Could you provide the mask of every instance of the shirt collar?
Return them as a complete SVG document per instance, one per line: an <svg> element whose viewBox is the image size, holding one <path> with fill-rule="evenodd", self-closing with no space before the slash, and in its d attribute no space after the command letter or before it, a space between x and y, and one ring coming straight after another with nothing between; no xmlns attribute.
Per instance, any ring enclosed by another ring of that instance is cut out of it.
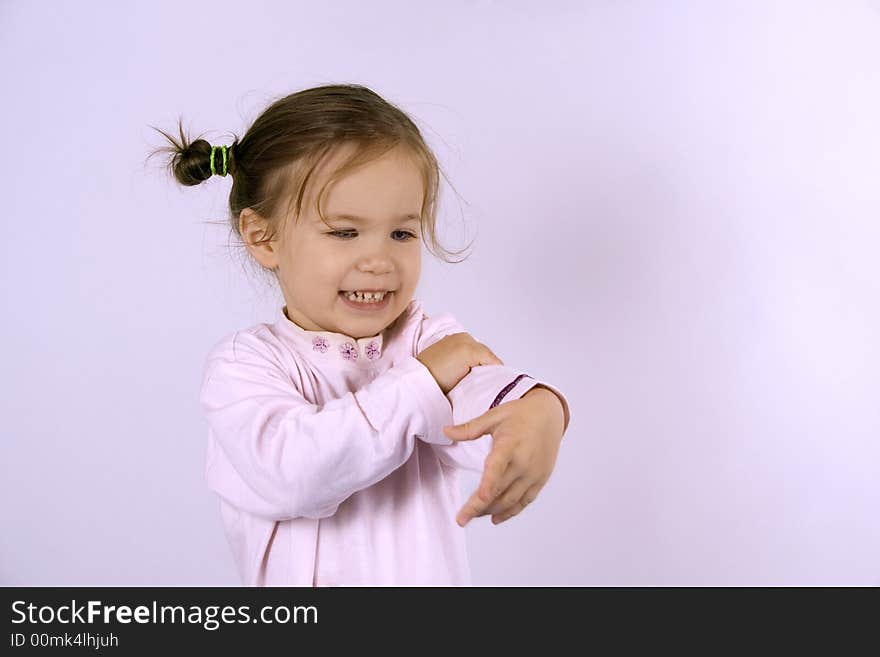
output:
<svg viewBox="0 0 880 657"><path fill-rule="evenodd" d="M282 306L278 311L276 325L279 331L294 341L298 346L319 359L325 359L342 363L363 364L378 360L382 356L384 331L372 337L356 338L343 334L334 332L305 330L286 316L285 311L286 306Z"/></svg>

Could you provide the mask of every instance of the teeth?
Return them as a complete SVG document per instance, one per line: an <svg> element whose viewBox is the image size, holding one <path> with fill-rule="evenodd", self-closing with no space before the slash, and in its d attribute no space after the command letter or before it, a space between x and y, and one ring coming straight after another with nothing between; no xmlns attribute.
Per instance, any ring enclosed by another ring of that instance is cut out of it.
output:
<svg viewBox="0 0 880 657"><path fill-rule="evenodd" d="M368 293L358 292L350 292L345 294L350 300L363 303L374 303L382 300L387 292L372 292Z"/></svg>

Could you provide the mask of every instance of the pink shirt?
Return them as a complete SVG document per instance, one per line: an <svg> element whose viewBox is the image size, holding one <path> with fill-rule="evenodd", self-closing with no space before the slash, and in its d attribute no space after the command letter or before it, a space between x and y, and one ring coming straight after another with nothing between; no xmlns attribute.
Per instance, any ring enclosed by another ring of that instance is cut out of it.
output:
<svg viewBox="0 0 880 657"><path fill-rule="evenodd" d="M415 298L395 322L376 337L357 339L338 333L305 330L285 317L283 306L272 324L262 323L227 335L213 347L206 361L199 402L209 425L206 477L209 488L218 494L226 533L243 583L250 586L465 586L471 584L464 531L454 520L465 499L460 499L458 478L461 468L480 472L491 447L491 435L455 444L443 434L442 427L472 419L498 404L518 398L540 383L562 399L567 429L570 414L564 395L553 386L505 365L477 366L446 396L416 355L446 335L466 330L448 313L429 318Z"/></svg>

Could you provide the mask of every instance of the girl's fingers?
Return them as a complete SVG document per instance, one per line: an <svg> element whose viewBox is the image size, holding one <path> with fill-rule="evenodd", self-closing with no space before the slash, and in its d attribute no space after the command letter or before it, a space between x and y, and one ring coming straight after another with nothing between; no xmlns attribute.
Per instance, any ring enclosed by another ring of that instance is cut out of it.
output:
<svg viewBox="0 0 880 657"><path fill-rule="evenodd" d="M481 515L500 515L507 511L522 499L531 485L531 480L524 477L517 477L511 483L487 508Z"/></svg>
<svg viewBox="0 0 880 657"><path fill-rule="evenodd" d="M504 365L503 361L487 346L481 343L479 344L483 347L484 353L482 359L481 357L482 364L490 365L491 364L499 364Z"/></svg>
<svg viewBox="0 0 880 657"><path fill-rule="evenodd" d="M487 505L509 486L511 481L516 478L517 474L509 472L513 463L508 453L496 444L484 462L484 472L478 490L479 498Z"/></svg>
<svg viewBox="0 0 880 657"><path fill-rule="evenodd" d="M489 515L493 506L498 504L500 498L521 476L521 471L510 461L501 477L491 484L491 488L494 493L487 499L480 498L482 506L476 515L479 516Z"/></svg>
<svg viewBox="0 0 880 657"><path fill-rule="evenodd" d="M456 518L456 523L463 527L473 518L481 515L487 503L480 498L477 492L474 492L460 510Z"/></svg>
<svg viewBox="0 0 880 657"><path fill-rule="evenodd" d="M478 488L470 497L458 513L456 520L459 525L463 527L473 518L484 515L485 509L494 500L498 493L503 491L506 487L502 487L503 482L509 482L513 477L505 478L510 460L505 451L495 446L485 461L483 478Z"/></svg>
<svg viewBox="0 0 880 657"><path fill-rule="evenodd" d="M528 488L528 489L520 500L507 510L499 514L493 515L492 520L493 524L499 524L518 514L536 498L544 484L537 483Z"/></svg>

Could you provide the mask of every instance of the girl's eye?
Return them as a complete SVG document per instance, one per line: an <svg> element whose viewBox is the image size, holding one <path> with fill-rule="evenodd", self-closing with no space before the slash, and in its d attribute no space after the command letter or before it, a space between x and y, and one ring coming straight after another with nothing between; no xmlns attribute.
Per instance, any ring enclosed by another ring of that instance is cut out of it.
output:
<svg viewBox="0 0 880 657"><path fill-rule="evenodd" d="M346 240L352 238L356 231L350 230L344 230L342 231L336 231L328 232L327 234ZM397 241L407 241L418 238L416 237L418 236L408 231L398 230L393 233L402 233L405 237Z"/></svg>

